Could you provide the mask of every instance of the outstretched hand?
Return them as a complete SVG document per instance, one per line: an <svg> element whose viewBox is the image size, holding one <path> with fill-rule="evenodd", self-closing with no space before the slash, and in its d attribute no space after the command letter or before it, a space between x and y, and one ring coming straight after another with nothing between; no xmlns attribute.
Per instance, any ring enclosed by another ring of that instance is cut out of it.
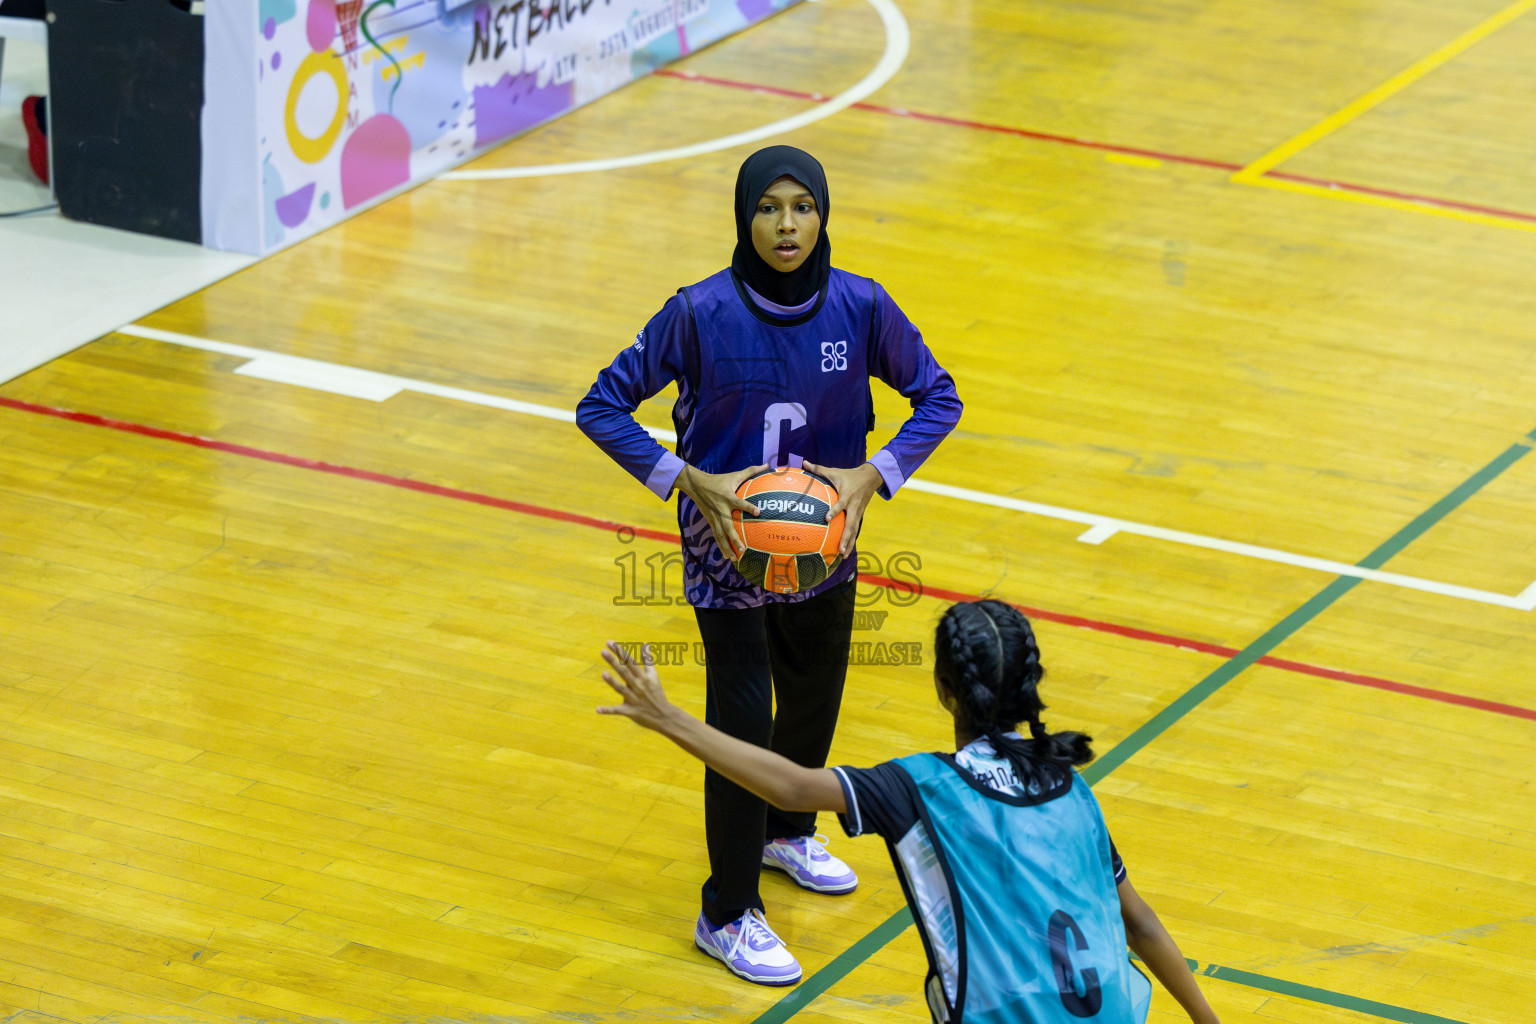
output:
<svg viewBox="0 0 1536 1024"><path fill-rule="evenodd" d="M597 707L598 714L624 716L641 726L657 732L726 777L776 807L788 811L833 811L844 814L847 809L842 787L834 771L805 768L768 749L725 734L667 701L648 644L641 647L638 660L630 650L610 640L601 655L614 672L604 672L602 678L622 699L622 705Z"/></svg>
<svg viewBox="0 0 1536 1024"><path fill-rule="evenodd" d="M734 562L744 553L745 549L732 526L731 513L733 509L755 516L759 513L755 506L736 495L736 491L742 482L766 469L766 464L751 467L732 473L708 474L686 464L677 480L677 486L692 499L705 518L721 551Z"/></svg>
<svg viewBox="0 0 1536 1024"><path fill-rule="evenodd" d="M665 723L679 711L668 700L664 691L648 644L642 646L639 663L624 647L610 640L601 653L603 658L619 678L605 671L601 677L623 700L620 706L603 706L596 709L598 714L625 716L645 728L661 732Z"/></svg>
<svg viewBox="0 0 1536 1024"><path fill-rule="evenodd" d="M847 514L839 546L839 556L846 557L852 551L861 526L864 511L883 482L883 477L873 464L866 462L857 468L845 469L826 467L805 461L804 468L828 479L839 493L839 500L829 511L827 518L829 522L841 511Z"/></svg>

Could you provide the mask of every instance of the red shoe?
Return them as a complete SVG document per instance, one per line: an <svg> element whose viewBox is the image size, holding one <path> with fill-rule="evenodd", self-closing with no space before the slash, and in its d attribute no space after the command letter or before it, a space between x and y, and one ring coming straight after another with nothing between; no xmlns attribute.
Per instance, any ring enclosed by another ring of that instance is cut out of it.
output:
<svg viewBox="0 0 1536 1024"><path fill-rule="evenodd" d="M22 116L28 137L28 154L31 167L36 175L43 184L49 184L48 148L45 118L44 98L39 96L29 96L24 101L22 107Z"/></svg>

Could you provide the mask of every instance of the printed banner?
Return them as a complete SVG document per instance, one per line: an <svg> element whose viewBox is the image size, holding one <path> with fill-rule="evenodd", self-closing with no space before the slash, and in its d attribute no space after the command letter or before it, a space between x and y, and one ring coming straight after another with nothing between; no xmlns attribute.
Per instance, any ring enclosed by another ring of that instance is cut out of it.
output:
<svg viewBox="0 0 1536 1024"><path fill-rule="evenodd" d="M334 224L359 207L399 187L434 174L798 2L791 0L223 0L207 7L209 58L205 74L203 232L205 244L262 254ZM250 48L255 48L255 82L248 79ZM254 122L255 140L241 139ZM242 109L255 97L255 116Z"/></svg>

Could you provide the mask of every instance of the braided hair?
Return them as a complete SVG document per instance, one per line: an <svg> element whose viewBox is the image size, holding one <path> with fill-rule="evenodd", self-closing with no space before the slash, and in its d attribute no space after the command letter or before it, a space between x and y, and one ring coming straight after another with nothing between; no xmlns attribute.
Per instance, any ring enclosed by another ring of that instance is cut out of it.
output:
<svg viewBox="0 0 1536 1024"><path fill-rule="evenodd" d="M1045 707L1036 690L1043 675L1036 638L1026 617L1012 606L994 599L956 603L945 612L936 630L935 672L956 698L962 723L988 739L996 751L1007 758L1025 790L1052 788L1067 777L1071 766L1085 764L1092 759L1091 738L1079 732L1048 733L1039 717ZM1005 734L1028 722L1030 740L1015 739Z"/></svg>

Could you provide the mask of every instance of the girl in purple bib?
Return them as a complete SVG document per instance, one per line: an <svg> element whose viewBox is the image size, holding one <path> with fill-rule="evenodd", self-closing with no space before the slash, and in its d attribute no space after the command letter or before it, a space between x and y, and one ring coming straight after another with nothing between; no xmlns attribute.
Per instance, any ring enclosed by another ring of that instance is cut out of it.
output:
<svg viewBox="0 0 1536 1024"><path fill-rule="evenodd" d="M677 292L600 376L577 408L577 425L622 467L664 500L676 491L686 599L694 608L706 654L707 721L729 735L770 749L805 767L823 768L833 737L847 668L857 560L855 542L865 509L875 494L890 499L957 423L962 409L951 376L936 363L920 334L878 283L831 267L830 206L824 170L812 156L790 146L773 146L753 154L740 168L735 191L736 246L730 267ZM858 879L817 839L815 813L781 811L710 769L705 774L705 825L711 872L703 887L695 944L747 980L776 986L798 982L801 968L766 922L758 884L762 866L782 871L803 888L833 894L853 891ZM731 510L755 511L734 493L740 483L768 466L802 466L829 479L841 496L828 518L846 512L840 560L824 582L797 594L770 593L748 581L734 567L741 546L730 528ZM870 378L878 378L910 401L913 411L891 442L870 456L865 439L874 426ZM679 395L672 412L677 441L675 454L659 445L632 417L639 404L675 381Z"/></svg>

